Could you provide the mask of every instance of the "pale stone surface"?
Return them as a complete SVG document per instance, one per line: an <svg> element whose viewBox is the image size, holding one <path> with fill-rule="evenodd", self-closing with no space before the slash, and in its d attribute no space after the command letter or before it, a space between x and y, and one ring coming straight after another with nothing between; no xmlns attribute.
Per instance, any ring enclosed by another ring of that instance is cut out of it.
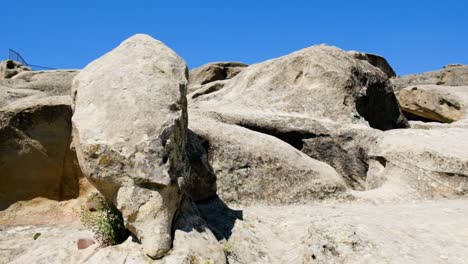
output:
<svg viewBox="0 0 468 264"><path fill-rule="evenodd" d="M237 220L229 240L225 244L225 248L229 250L228 257L229 263L268 263L277 264L288 263L292 264L317 263L329 264L354 263L412 263L435 263L439 264L452 263L460 264L465 263L468 253L465 249L468 245L468 231L466 227L466 217L468 217L468 200L457 200L419 201L380 204L355 202L351 203L330 204L318 203L307 205L269 206L258 205L244 208L244 221Z"/></svg>
<svg viewBox="0 0 468 264"><path fill-rule="evenodd" d="M16 61L10 60L5 60L0 62L0 80L3 79L8 79L13 77L19 73L26 71L30 71L32 70L28 67L27 67Z"/></svg>
<svg viewBox="0 0 468 264"><path fill-rule="evenodd" d="M433 129L429 130L415 129L386 131L371 150L369 154L369 169L367 177L368 189L392 189L398 192L412 194L418 197L426 198L439 197L454 197L468 194L468 130L461 128L448 128L444 129ZM388 198L392 197L390 193Z"/></svg>
<svg viewBox="0 0 468 264"><path fill-rule="evenodd" d="M189 93L194 91L200 86L211 82L230 79L234 77L246 67L249 66L245 64L238 62L215 62L213 63L209 63L194 69L190 71L189 78L189 84L188 91Z"/></svg>
<svg viewBox="0 0 468 264"><path fill-rule="evenodd" d="M293 203L307 200L346 196L346 185L333 168L322 162L312 159L290 145L272 136L238 126L221 123L205 117L201 117L192 112L190 127L203 141L208 150L208 158L217 177L218 193L224 201L246 204L259 201L274 203Z"/></svg>
<svg viewBox="0 0 468 264"><path fill-rule="evenodd" d="M410 86L400 90L398 97L403 111L429 120L447 123L451 123L468 117L468 86L453 86L431 85L418 85L416 86Z"/></svg>
<svg viewBox="0 0 468 264"><path fill-rule="evenodd" d="M434 85L457 86L468 86L468 65L456 64L451 65L446 65L443 69L434 71L416 74L413 74L402 76L392 79L392 81L395 85L396 92L406 87L414 85Z"/></svg>
<svg viewBox="0 0 468 264"><path fill-rule="evenodd" d="M180 198L180 193L177 186L177 179L186 173L185 147L187 135L186 91L187 75L187 67L182 59L173 51L160 42L146 35L135 35L125 41L115 49L91 63L75 77L73 85L74 107L73 124L79 162L85 174L106 198L113 201L122 212L127 226L142 242L145 253L154 258L162 257L171 247L170 226Z"/></svg>
<svg viewBox="0 0 468 264"><path fill-rule="evenodd" d="M202 85L196 85L192 87L190 94L187 96L189 100L192 100L197 98L198 97L212 93L216 92L222 89L229 80L221 80L219 81L215 81Z"/></svg>
<svg viewBox="0 0 468 264"><path fill-rule="evenodd" d="M383 130L408 126L407 122L400 110L390 82L384 73L367 62L355 58L351 55L335 47L320 45L301 50L279 58L249 66L228 82L220 91L197 97L191 104L190 108L210 112L236 114L264 113L282 115L299 115L321 119L327 119L342 123L351 123L368 124L372 127Z"/></svg>
<svg viewBox="0 0 468 264"><path fill-rule="evenodd" d="M381 57L374 61L369 54L343 51L333 47L318 46L245 68L235 78L219 80L216 71L190 95L190 127L188 131L185 95L186 67L181 59L161 43L146 36L136 35L113 51L94 62L76 77L73 96L76 100L75 144L80 151L82 166L95 185L122 211L127 225L135 235L120 245L103 248L94 245L79 251L76 243L79 238L93 237L78 224L79 209L91 187L81 178L78 198L67 201L53 201L43 198L17 202L0 212L0 263L159 263L164 264L229 263L463 263L468 258L466 229L468 182L468 121L465 110L465 87L416 85L438 95L409 94L415 103L430 102L433 106L425 109L453 119L454 109L436 107L441 100L458 109L458 120L450 124L411 122L413 128L382 131L407 126L386 76ZM57 104L70 106L69 90L74 71L22 72L10 79L0 81L0 122L18 134L21 155L29 155L27 147L36 149L48 159L55 157L47 144L55 144L57 129L47 129L57 123L51 119L27 118L46 106L45 117L55 112ZM464 66L452 66L444 68L445 77L431 75L418 79L443 81L450 85L462 83ZM57 177L64 187L74 182L69 178ZM55 224L55 227L39 226L15 227L11 224L25 225ZM65 171L70 161L56 162ZM50 164L34 158L38 166ZM20 187L9 188L17 194ZM21 161L13 169L21 168Z"/></svg>

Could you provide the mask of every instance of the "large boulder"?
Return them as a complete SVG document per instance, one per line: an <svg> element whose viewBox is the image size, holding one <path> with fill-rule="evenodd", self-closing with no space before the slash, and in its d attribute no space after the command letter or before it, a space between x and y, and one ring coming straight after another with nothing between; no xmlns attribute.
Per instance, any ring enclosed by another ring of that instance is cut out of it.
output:
<svg viewBox="0 0 468 264"><path fill-rule="evenodd" d="M414 116L414 119L421 118L425 120L447 123L451 123L463 119L467 117L468 97L468 86L454 86L432 85L417 85L407 87L401 90L400 91L398 96L402 110L409 116Z"/></svg>
<svg viewBox="0 0 468 264"><path fill-rule="evenodd" d="M234 125L273 137L306 154L312 158L329 164L339 173L348 187L359 190L364 190L367 170L367 152L379 133L378 129L384 130L407 127L407 121L402 114L388 78L383 72L365 60L358 59L353 55L334 47L321 45L302 50L280 58L249 66L235 77L224 82L222 89L215 86L216 82L212 82L213 87L205 91L201 89L193 92L189 105L191 118L190 125L197 134L205 127L204 137L216 138L216 127L222 123ZM218 187L221 193L226 189L232 189L231 175L219 173L213 164L218 180ZM196 113L200 116L209 117L218 121L208 130L206 120L194 118ZM229 149L231 155L244 155L244 149ZM223 164L227 168L233 164Z"/></svg>
<svg viewBox="0 0 468 264"><path fill-rule="evenodd" d="M346 196L346 187L345 183L332 167L322 162L313 159L302 153L293 146L276 137L237 125L224 123L207 117L202 113L191 112L190 129L196 133L202 142L208 153L208 159L217 178L218 195L225 201L241 204L249 204L260 201L268 203L285 204L310 201L314 199L335 198L341 198Z"/></svg>
<svg viewBox="0 0 468 264"><path fill-rule="evenodd" d="M443 69L435 71L416 74L407 75L392 79L392 81L395 85L396 92L404 88L409 86L420 85L434 85L457 86L468 86L468 65L456 64L452 64L444 67Z"/></svg>
<svg viewBox="0 0 468 264"><path fill-rule="evenodd" d="M368 124L374 128L384 130L407 127L407 121L400 111L398 102L393 92L392 85L385 74L380 70L367 62L355 58L351 55L335 47L319 45L292 53L286 56L249 66L228 82L221 90L202 96L196 97L190 108L216 112L221 115L225 113L235 113L245 116L255 113L273 113L294 116L300 115L304 116L331 120L336 122Z"/></svg>
<svg viewBox="0 0 468 264"><path fill-rule="evenodd" d="M18 62L13 60L5 60L0 62L0 80L3 79L7 79L11 78L19 73L26 71L31 71L31 69L30 68L25 66Z"/></svg>
<svg viewBox="0 0 468 264"><path fill-rule="evenodd" d="M139 34L128 39L113 50L91 63L76 76L73 83L74 111L72 120L79 162L85 174L105 197L113 202L122 213L127 227L142 242L144 253L153 258L162 257L171 247L171 224L182 195L177 184L186 173L187 112L186 107L186 88L188 72L185 62L173 51L162 43L146 35Z"/></svg>
<svg viewBox="0 0 468 264"><path fill-rule="evenodd" d="M380 189L402 197L406 194L424 198L433 197L454 197L468 194L468 146L468 129L458 128L446 128L444 129L433 129L429 130L415 129L386 131L378 140L369 153L369 169L367 177L367 183L368 189Z"/></svg>

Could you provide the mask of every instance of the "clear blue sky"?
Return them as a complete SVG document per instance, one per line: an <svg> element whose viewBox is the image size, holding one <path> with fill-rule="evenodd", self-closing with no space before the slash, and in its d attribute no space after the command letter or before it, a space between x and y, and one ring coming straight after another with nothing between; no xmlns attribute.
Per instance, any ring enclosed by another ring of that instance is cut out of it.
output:
<svg viewBox="0 0 468 264"><path fill-rule="evenodd" d="M302 48L321 43L338 46L343 49L364 51L384 55L399 75L434 70L450 63L468 63L468 0L423 1L398 0L390 1L286 0L282 1L246 0L227 1L199 0L184 1L168 0L129 1L75 0L6 0L1 2L0 53L2 60L8 56L8 48L18 50L29 63L60 68L81 68L94 59L113 48L126 38L136 33L146 33L164 42L178 53L193 68L212 61L239 61L254 63L280 56Z"/></svg>

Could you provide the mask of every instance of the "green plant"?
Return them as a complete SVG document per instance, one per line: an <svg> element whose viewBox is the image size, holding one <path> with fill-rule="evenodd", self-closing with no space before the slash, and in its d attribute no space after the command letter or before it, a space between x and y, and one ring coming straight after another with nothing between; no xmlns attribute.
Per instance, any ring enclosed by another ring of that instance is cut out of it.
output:
<svg viewBox="0 0 468 264"><path fill-rule="evenodd" d="M234 246L232 241L226 241L223 246L223 250L227 256L231 255L233 251L233 246Z"/></svg>
<svg viewBox="0 0 468 264"><path fill-rule="evenodd" d="M37 240L41 235L41 233L35 233L33 236L33 240Z"/></svg>
<svg viewBox="0 0 468 264"><path fill-rule="evenodd" d="M81 216L80 218L83 225L93 231L97 240L104 246L116 245L123 242L129 236L130 232L125 228L123 219L121 214L115 206L96 193L92 193L88 198L87 204L94 204L93 212L86 206L81 206Z"/></svg>

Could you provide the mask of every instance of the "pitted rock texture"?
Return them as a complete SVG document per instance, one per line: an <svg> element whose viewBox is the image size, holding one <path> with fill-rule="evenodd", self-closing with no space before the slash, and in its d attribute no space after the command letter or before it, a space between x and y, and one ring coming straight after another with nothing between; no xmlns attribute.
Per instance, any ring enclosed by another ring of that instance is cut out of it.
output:
<svg viewBox="0 0 468 264"><path fill-rule="evenodd" d="M73 84L74 114L72 119L79 161L85 174L105 197L115 203L118 209L122 211L127 227L142 241L144 253L154 258L162 257L170 248L171 242L170 229L173 217L180 199L180 193L177 183L179 178L185 175L187 168L185 151L187 136L186 88L188 72L185 62L173 51L162 43L146 35L139 34L129 38L113 50L91 63L76 76Z"/></svg>

